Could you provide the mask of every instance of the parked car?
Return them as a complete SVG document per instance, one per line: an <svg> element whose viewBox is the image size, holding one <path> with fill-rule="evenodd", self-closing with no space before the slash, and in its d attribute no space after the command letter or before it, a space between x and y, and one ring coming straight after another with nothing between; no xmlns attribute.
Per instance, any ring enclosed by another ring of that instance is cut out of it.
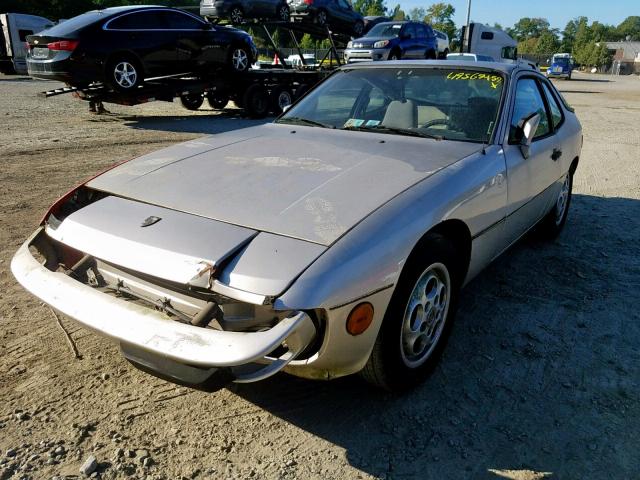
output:
<svg viewBox="0 0 640 480"><path fill-rule="evenodd" d="M573 60L571 54L567 53L561 53L553 55L550 65L546 72L547 78L564 78L567 80L571 80L571 78L573 67Z"/></svg>
<svg viewBox="0 0 640 480"><path fill-rule="evenodd" d="M4 13L0 15L0 72L7 74L27 74L26 57L26 48L25 44L27 36L53 26L53 22L46 18L38 16L24 14Z"/></svg>
<svg viewBox="0 0 640 480"><path fill-rule="evenodd" d="M234 24L241 24L247 19L272 19L282 21L289 21L290 17L289 7L286 0L263 0L259 1L251 0L201 0L200 5L200 15L208 19L215 21L222 19L228 19Z"/></svg>
<svg viewBox="0 0 640 480"><path fill-rule="evenodd" d="M441 354L453 322L461 288L532 227L551 238L559 234L566 222L582 144L581 123L553 85L539 72L515 64L438 61L407 61L348 65L337 70L272 123L210 136L152 153L112 168L75 188L56 202L13 258L10 269L20 283L47 304L119 343L122 353L136 366L172 381L207 389L228 381L254 382L282 370L307 378L330 379L357 372L376 385L393 390L408 388L425 378Z"/></svg>
<svg viewBox="0 0 640 480"><path fill-rule="evenodd" d="M388 22L392 21L392 19L388 17L384 16L365 16L363 20L364 24L364 33L368 32L372 28L379 23Z"/></svg>
<svg viewBox="0 0 640 480"><path fill-rule="evenodd" d="M364 20L361 14L355 11L350 3L346 0L288 0L290 10L292 19L298 21L313 22L321 26L328 25L330 29L336 33L359 36L364 32Z"/></svg>
<svg viewBox="0 0 640 480"><path fill-rule="evenodd" d="M406 21L390 22L381 23L372 28L365 36L348 42L347 47L344 52L344 58L347 63L366 61L410 59L435 59L437 55L437 42L433 30L430 26L423 23Z"/></svg>
<svg viewBox="0 0 640 480"><path fill-rule="evenodd" d="M492 62L496 61L492 57L485 55L466 53L449 53L446 57L447 60L460 61L468 61L475 62L477 61Z"/></svg>
<svg viewBox="0 0 640 480"><path fill-rule="evenodd" d="M224 66L239 72L247 71L255 60L257 51L250 36L244 31L225 26L212 26L195 15L176 9L160 7L117 7L91 11L63 22L38 34L27 36L29 50L27 60L29 75L34 77L59 80L75 86L85 86L94 82L105 82L122 91L132 90L142 84L145 78L187 73L211 72Z"/></svg>
<svg viewBox="0 0 640 480"><path fill-rule="evenodd" d="M432 29L436 37L437 42L437 46L438 58L445 59L449 53L450 41L448 35L445 33L435 29Z"/></svg>

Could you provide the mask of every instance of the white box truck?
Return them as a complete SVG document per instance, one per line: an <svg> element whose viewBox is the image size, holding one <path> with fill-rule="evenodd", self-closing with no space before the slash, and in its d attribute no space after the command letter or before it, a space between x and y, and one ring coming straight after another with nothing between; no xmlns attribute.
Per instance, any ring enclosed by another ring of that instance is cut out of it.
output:
<svg viewBox="0 0 640 480"><path fill-rule="evenodd" d="M0 14L0 72L7 74L27 74L26 57L26 48L25 44L27 35L32 35L52 26L53 22L43 17L25 14L8 13Z"/></svg>

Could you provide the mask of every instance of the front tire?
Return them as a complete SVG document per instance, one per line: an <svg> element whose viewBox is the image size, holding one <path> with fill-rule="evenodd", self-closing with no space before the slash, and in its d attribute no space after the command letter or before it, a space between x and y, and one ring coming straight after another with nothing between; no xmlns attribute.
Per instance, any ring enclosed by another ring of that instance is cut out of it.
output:
<svg viewBox="0 0 640 480"><path fill-rule="evenodd" d="M458 294L462 280L455 250L444 236L437 234L430 234L409 257L387 309L381 328L368 361L361 373L362 378L374 385L390 391L402 391L415 386L424 380L433 369L442 353L454 319Z"/></svg>
<svg viewBox="0 0 640 480"><path fill-rule="evenodd" d="M246 47L238 46L234 46L231 50L229 56L229 62L231 67L233 71L241 73L247 71L251 65L250 54Z"/></svg>
<svg viewBox="0 0 640 480"><path fill-rule="evenodd" d="M565 176L561 187L553 207L541 221L538 227L538 231L542 237L551 240L557 237L563 229L567 219L572 196L573 174L570 170Z"/></svg>
<svg viewBox="0 0 640 480"><path fill-rule="evenodd" d="M399 51L395 51L391 53L389 57L389 60L400 60L401 58L401 54Z"/></svg>
<svg viewBox="0 0 640 480"><path fill-rule="evenodd" d="M357 20L353 27L353 31L355 34L356 38L358 38L362 36L364 31L364 22Z"/></svg>

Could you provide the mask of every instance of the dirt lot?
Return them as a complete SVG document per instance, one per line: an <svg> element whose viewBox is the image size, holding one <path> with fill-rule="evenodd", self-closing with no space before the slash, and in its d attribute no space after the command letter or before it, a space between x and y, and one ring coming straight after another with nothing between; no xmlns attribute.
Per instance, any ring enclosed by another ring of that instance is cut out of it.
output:
<svg viewBox="0 0 640 480"><path fill-rule="evenodd" d="M176 386L138 372L119 356L117 347L63 318L62 323L77 345L81 358L75 358L51 311L17 285L9 270L11 256L37 223L49 204L73 185L107 165L184 140L251 125L231 108L222 114L204 110L195 114L175 105L155 103L133 108L107 105L111 113L100 117L88 113L87 105L68 96L45 100L35 94L56 84L0 75L0 205L3 213L0 225L0 478L43 479L79 476L79 468L89 455L97 457L99 478L197 479L256 478L314 479L353 478L500 478L623 479L640 478L640 171L640 79L576 75L575 81L558 83L583 122L585 142L568 223L558 241L547 245L529 237L520 242L465 289L457 324L440 367L422 388L400 397L374 391L354 377L326 383L305 381L282 374L262 383L230 387L210 395Z"/></svg>

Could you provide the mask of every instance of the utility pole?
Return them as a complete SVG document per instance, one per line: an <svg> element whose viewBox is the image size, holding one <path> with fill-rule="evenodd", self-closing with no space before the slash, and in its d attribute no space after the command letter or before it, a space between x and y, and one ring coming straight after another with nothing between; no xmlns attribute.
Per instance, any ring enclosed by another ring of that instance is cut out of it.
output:
<svg viewBox="0 0 640 480"><path fill-rule="evenodd" d="M466 47L466 51L469 51L470 33L469 31L470 27L470 20L471 4L471 0L467 0L467 14L466 21L465 34L463 39L461 48L461 52L465 51L465 47Z"/></svg>

